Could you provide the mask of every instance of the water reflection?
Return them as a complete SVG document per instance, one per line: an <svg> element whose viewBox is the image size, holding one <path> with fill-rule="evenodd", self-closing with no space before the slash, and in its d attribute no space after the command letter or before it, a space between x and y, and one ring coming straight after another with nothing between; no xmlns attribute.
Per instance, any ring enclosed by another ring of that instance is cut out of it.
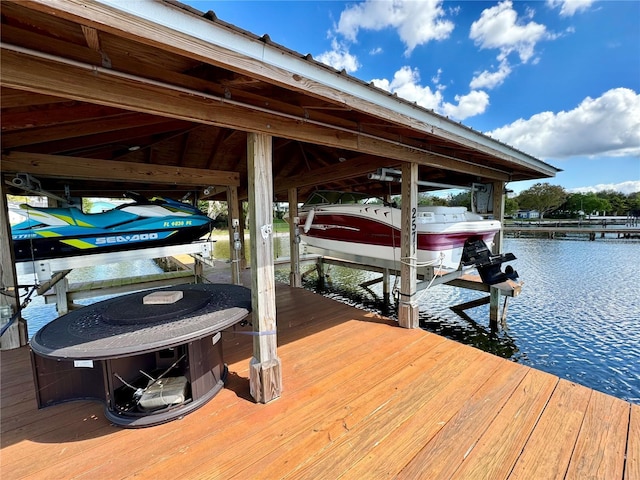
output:
<svg viewBox="0 0 640 480"><path fill-rule="evenodd" d="M274 259L289 257L289 238L287 234L276 233L273 237L273 241ZM213 248L213 257L220 259L230 259L230 244L228 237L220 236L216 236ZM250 262L250 239L248 235L245 235L245 256L248 265Z"/></svg>

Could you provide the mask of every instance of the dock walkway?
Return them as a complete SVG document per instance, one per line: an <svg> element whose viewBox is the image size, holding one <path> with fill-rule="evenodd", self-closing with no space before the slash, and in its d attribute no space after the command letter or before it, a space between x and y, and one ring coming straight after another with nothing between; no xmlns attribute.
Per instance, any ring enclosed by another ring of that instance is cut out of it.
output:
<svg viewBox="0 0 640 480"><path fill-rule="evenodd" d="M128 430L109 425L98 402L74 402L37 411L28 348L1 352L1 427L0 476L3 480L26 479L223 479L335 479L422 478L513 479L592 478L634 480L640 478L640 407L421 330L401 330L395 323L304 290L277 285L277 298L279 355L282 361L284 390L281 398L268 404L255 404L249 397L248 370L253 338L244 326L223 334L225 360L231 375L225 389L203 407L180 420L151 428Z"/></svg>
<svg viewBox="0 0 640 480"><path fill-rule="evenodd" d="M503 227L503 232L507 235L513 236L517 238L528 236L545 235L549 238L553 238L563 236L585 236L590 240L595 240L597 236L604 239L606 235L614 235L618 238L635 239L640 238L640 228L636 227L619 226L613 225L608 227L604 226L557 226L549 223L545 225L533 225L529 224L521 225L508 225Z"/></svg>

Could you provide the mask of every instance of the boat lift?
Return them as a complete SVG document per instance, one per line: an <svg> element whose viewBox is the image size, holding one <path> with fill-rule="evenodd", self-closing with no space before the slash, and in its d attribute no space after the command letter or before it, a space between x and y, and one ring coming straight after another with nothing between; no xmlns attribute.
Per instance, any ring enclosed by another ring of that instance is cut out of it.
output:
<svg viewBox="0 0 640 480"><path fill-rule="evenodd" d="M499 282L489 284L484 281L474 265L464 265L456 270L440 269L436 266L418 267L417 272L418 280L415 291L422 291L433 286L441 284L489 293L489 296L450 308L458 313L470 308L490 303L490 314L489 323L492 328L497 328L499 320L503 326L506 322L506 317L508 298L518 296L521 292L523 283L506 278ZM385 301L389 300L389 275L400 276L400 261L394 261L334 251L306 245L306 253L318 255L318 271L320 275L324 274L323 264L339 266L382 273L382 277L374 281L367 282L367 287L375 283L382 282ZM499 315L499 303L500 297L505 297L501 315Z"/></svg>
<svg viewBox="0 0 640 480"><path fill-rule="evenodd" d="M41 284L38 290L38 295L45 295L46 303L56 303L58 312L61 315L68 312L73 306L73 300L83 298L114 293L122 293L147 288L151 288L188 282L198 282L203 276L203 265L213 266L213 241L209 240L183 244L103 253L20 262L16 263L16 274L21 275L35 275ZM108 287L104 284L83 291L74 292L69 286L66 277L71 270L78 268L137 260L170 257L186 254L192 256L195 260L193 272L185 270L181 272L170 272L166 274L131 278L130 282L122 281L115 285ZM55 295L45 293L52 288L55 290ZM49 297L55 297L51 302Z"/></svg>

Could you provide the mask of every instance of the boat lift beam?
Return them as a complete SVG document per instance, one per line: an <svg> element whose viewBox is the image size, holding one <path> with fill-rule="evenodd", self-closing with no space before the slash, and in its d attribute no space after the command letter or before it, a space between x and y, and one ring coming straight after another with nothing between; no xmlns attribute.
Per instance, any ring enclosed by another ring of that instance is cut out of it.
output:
<svg viewBox="0 0 640 480"><path fill-rule="evenodd" d="M493 328L498 322L499 301L500 297L517 297L521 292L523 284L509 279L492 285L483 282L480 275L474 273L475 269L472 265L456 270L447 270L434 267L421 267L417 269L417 292L429 287L442 284L465 289L487 292L489 296L471 304L451 307L456 312L484 304L490 303L490 323ZM384 278L390 275L400 276L400 261L394 261L340 252L306 245L306 253L317 255L319 263L375 272L383 274L383 279L378 279L388 286L389 282ZM506 322L506 300L502 315L501 324ZM388 291L383 294L387 297Z"/></svg>
<svg viewBox="0 0 640 480"><path fill-rule="evenodd" d="M131 261L143 258L157 258L188 254L207 264L211 263L213 248L213 241L203 241L194 243L112 252L39 260L20 262L16 263L16 271L18 275L27 275L36 274L39 281L49 281L55 273L76 268L88 267L98 265Z"/></svg>
<svg viewBox="0 0 640 480"><path fill-rule="evenodd" d="M432 286L443 284L474 290L489 292L491 287L497 288L503 296L509 296L514 297L519 295L521 288L516 282L509 281L497 283L491 286L482 282L479 275L473 275L474 267L470 266L455 270L442 270L432 267L418 267L418 290L425 289L430 282ZM398 276L400 272L400 260L394 261L335 251L307 245L306 252L317 256L323 263L356 269L384 273L387 269L390 274Z"/></svg>
<svg viewBox="0 0 640 480"><path fill-rule="evenodd" d="M213 267L213 241L202 241L193 243L105 253L21 262L16 263L16 271L18 275L35 275L39 282L43 282L38 289L38 294L45 297L45 303L55 303L58 314L64 314L76 306L73 300L115 293L119 294L142 289L183 283L187 281L183 272L170 272L166 274L137 277L121 281L116 285L106 285L111 282L104 282L96 287L96 282L91 282L93 288L76 290L77 286L71 289L66 276L72 269L114 263L127 262L146 258L150 259L183 255L190 255L195 259L191 282L197 281L198 277L202 277L202 268L203 262ZM54 292L50 293L52 287Z"/></svg>

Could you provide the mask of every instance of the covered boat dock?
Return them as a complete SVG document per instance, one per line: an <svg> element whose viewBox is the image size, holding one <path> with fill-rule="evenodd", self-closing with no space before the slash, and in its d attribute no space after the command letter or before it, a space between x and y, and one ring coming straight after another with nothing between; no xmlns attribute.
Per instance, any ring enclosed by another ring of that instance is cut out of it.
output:
<svg viewBox="0 0 640 480"><path fill-rule="evenodd" d="M63 198L67 192L74 196L116 195L128 190L178 197L190 192L195 198L228 201L229 236L243 238L244 216L240 203L247 200L250 236L263 241L251 242L257 330L271 330L276 323L273 296L272 201L289 201L290 216L295 217L298 203L316 188L402 195L402 258L411 258L417 246L410 233L419 190L429 190L428 183L467 186L482 184L493 193L482 212L501 219L506 182L555 176L557 169L529 155L378 88L273 42L268 35L259 37L217 19L213 12L200 12L174 1L148 0L124 4L117 0L36 0L28 3L7 1L2 2L2 153L3 193L21 193L13 181L17 175L37 177L42 189ZM416 268L403 264L399 318L402 327L417 328ZM256 341L256 364L278 371L275 339ZM11 249L5 218L2 250L3 286L13 288ZM2 339L4 348L26 343L24 323L18 323ZM370 174L382 168L402 171L402 182L393 184L370 178ZM300 286L299 249L292 234L292 286ZM496 254L502 249L499 234L495 244ZM233 261L243 262L242 249ZM0 212L6 215L4 194Z"/></svg>
<svg viewBox="0 0 640 480"><path fill-rule="evenodd" d="M403 257L415 251L410 213L416 208L419 182L490 186L493 196L485 212L501 219L506 182L551 177L559 170L531 156L273 42L171 0L36 0L3 2L0 82L2 103L2 181L0 185L0 260L3 292L17 292L5 195L22 193L12 181L18 173L36 176L44 190L59 196L117 196L127 190L178 197L190 192L199 199L227 201L230 239L244 238L241 202L248 201L251 244L252 327L223 333L225 358L231 373L227 387L202 408L178 421L140 430L116 429L105 420L97 403L74 403L36 410L24 319L17 321L1 339L2 478L322 478L363 478L363 473L410 478L477 478L485 474L492 478L638 478L640 414L636 406L418 330L415 268L403 264L399 325L299 289L300 279L298 246L292 242L291 286L275 286L273 271L273 201L288 201L293 217L300 199L316 188L402 195ZM401 169L403 182L393 185L370 180L368 174L380 168ZM14 294L11 307L17 312L19 300Z"/></svg>

